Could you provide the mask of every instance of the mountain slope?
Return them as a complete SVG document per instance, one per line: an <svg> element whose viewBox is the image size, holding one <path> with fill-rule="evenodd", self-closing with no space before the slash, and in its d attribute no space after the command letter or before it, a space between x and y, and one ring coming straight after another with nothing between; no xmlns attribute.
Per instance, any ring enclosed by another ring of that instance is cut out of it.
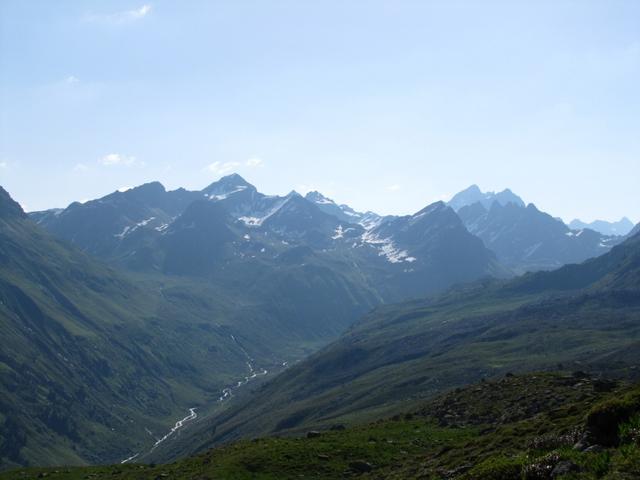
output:
<svg viewBox="0 0 640 480"><path fill-rule="evenodd" d="M614 237L608 237L589 229L575 231L571 230L562 222L539 210L532 204L525 207L510 203L504 206L495 201L488 210L479 202L462 208L457 212L469 231L483 240L484 244L497 255L498 260L508 267L520 272L526 271L557 268L566 264L580 262L607 252L618 240Z"/></svg>
<svg viewBox="0 0 640 480"><path fill-rule="evenodd" d="M65 209L31 213L30 217L59 238L66 240L86 252L117 264L121 264L134 269L144 269L154 265L156 261L148 244L162 232L191 203L201 197L199 193L181 189L169 192L157 181L122 192L115 192L100 199L90 201L83 204L75 202Z"/></svg>
<svg viewBox="0 0 640 480"><path fill-rule="evenodd" d="M493 254L485 248L480 240L469 233L453 210L442 202L436 202L413 215L402 217L386 217L377 222L363 237L365 243L379 250L378 256L395 266L395 271L385 276L385 282L398 288L400 292L404 292L404 298L440 291L454 284L471 281L490 276L503 276L507 274L497 263ZM402 294L397 294L395 298L402 298Z"/></svg>
<svg viewBox="0 0 640 480"><path fill-rule="evenodd" d="M3 340L0 357L0 468L18 465L67 463L71 464L113 462L148 450L192 406L201 414L224 405L218 401L236 394L237 388L265 373L278 371L283 363L294 362L338 335L345 327L377 301L373 295L319 260L303 266L282 266L277 272L255 261L248 270L234 269L232 274L205 282L178 274L170 276L128 275L106 266L53 237L31 221L4 190L0 190L0 330ZM236 240L227 224L229 214L213 202L194 203L171 228L193 230L204 214L203 239ZM185 261L174 252L202 245L183 244L169 232L167 236L166 268L185 267ZM294 289L302 289L306 295L277 290L284 281ZM304 309L316 302L313 315L304 315Z"/></svg>
<svg viewBox="0 0 640 480"><path fill-rule="evenodd" d="M54 239L29 221L3 189L0 198L0 323L3 341L0 356L1 381L0 456L2 465L63 462L71 464L117 460L147 440L141 425L158 432L190 403L202 401L208 394L219 393L227 378L232 378L244 371L244 356L223 331L196 329L197 323L220 308L205 305L188 307L178 297L172 298L171 286L154 285L155 292L141 282L135 282ZM172 317L177 310L183 311L181 318ZM188 341L190 349L180 348ZM221 365L211 371L209 365Z"/></svg>
<svg viewBox="0 0 640 480"><path fill-rule="evenodd" d="M510 375L457 389L428 402L420 402L399 415L352 428L336 425L329 431L309 433L307 438L263 438L226 445L168 465L125 465L67 469L35 469L12 472L0 477L12 480L49 477L55 479L139 479L178 478L291 479L298 478L333 479L346 478L407 479L442 478L454 480L537 479L555 478L592 480L635 479L640 469L640 446L634 433L635 420L631 415L640 413L640 388L583 375L537 373L523 376ZM617 445L596 445L606 438L594 425L604 414L615 431L623 432ZM627 412L617 417L626 408Z"/></svg>
<svg viewBox="0 0 640 480"><path fill-rule="evenodd" d="M262 387L244 403L209 419L182 443L173 445L173 452L189 453L215 444L244 436L277 432L298 432L339 422L353 422L400 410L409 402L486 377L507 372L558 368L559 363L572 368L628 374L638 359L630 354L640 343L640 240L632 238L603 256L580 265L567 266L557 271L532 274L510 282L488 282L452 291L438 298L381 307L363 319L339 340ZM564 287L566 278L585 279L568 292ZM172 458L168 452L159 452L161 458Z"/></svg>

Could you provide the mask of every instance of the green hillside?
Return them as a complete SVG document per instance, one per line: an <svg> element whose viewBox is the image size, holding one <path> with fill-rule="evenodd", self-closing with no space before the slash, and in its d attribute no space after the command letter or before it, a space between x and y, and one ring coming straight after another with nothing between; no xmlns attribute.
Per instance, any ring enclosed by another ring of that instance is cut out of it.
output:
<svg viewBox="0 0 640 480"><path fill-rule="evenodd" d="M373 301L370 295L339 274L323 274L322 264L283 268L276 272L262 272L256 268L236 272L220 282L196 280L181 276L139 275L121 272L108 267L49 235L28 219L3 189L0 196L0 332L3 343L0 359L0 468L25 465L79 464L113 462L147 451L179 420L187 416L189 408L196 407L199 416L227 406L219 401L224 389L244 386L246 377L252 377L252 385L277 372L287 363L293 363L332 339ZM316 315L300 315L304 306L312 301L301 296L273 296L271 289L285 282L300 286L314 267L318 306ZM234 282L243 282L249 289L237 289ZM321 316L330 316L332 322L318 322Z"/></svg>
<svg viewBox="0 0 640 480"><path fill-rule="evenodd" d="M0 477L7 480L30 478L73 479L264 479L331 478L493 480L541 479L635 479L640 473L640 389L579 374L536 374L516 376L510 374L505 377L454 390L429 402L419 404L406 413L368 424L346 429L338 423L325 432L308 432L305 438L264 438L230 444L169 465L136 465L77 468L61 467L10 472Z"/></svg>

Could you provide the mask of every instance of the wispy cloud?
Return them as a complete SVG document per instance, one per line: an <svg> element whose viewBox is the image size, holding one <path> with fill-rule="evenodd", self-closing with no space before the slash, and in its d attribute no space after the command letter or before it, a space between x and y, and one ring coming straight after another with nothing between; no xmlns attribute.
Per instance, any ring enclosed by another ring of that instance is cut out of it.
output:
<svg viewBox="0 0 640 480"><path fill-rule="evenodd" d="M117 153L110 153L100 158L99 163L105 166L111 167L112 166L123 166L127 167L136 166L145 166L145 163L137 160L135 156L125 155Z"/></svg>
<svg viewBox="0 0 640 480"><path fill-rule="evenodd" d="M70 84L75 84L79 82L80 81L77 77L73 75L66 76L65 83Z"/></svg>
<svg viewBox="0 0 640 480"><path fill-rule="evenodd" d="M252 157L246 161L246 166L254 168L257 167L262 166L264 163L262 158L256 157Z"/></svg>
<svg viewBox="0 0 640 480"><path fill-rule="evenodd" d="M80 163L79 163L75 165L72 170L75 172L84 172L89 170L89 168L86 164Z"/></svg>
<svg viewBox="0 0 640 480"><path fill-rule="evenodd" d="M401 190L401 186L398 184L393 184L386 187L386 190L390 192L396 192L400 190Z"/></svg>
<svg viewBox="0 0 640 480"><path fill-rule="evenodd" d="M107 23L117 25L129 23L142 19L150 14L152 9L151 4L145 4L137 8L118 12L98 14L91 13L85 16L85 21Z"/></svg>
<svg viewBox="0 0 640 480"><path fill-rule="evenodd" d="M8 168L8 163L4 161L1 161L0 163L0 167L1 169L5 169Z"/></svg>
<svg viewBox="0 0 640 480"><path fill-rule="evenodd" d="M217 161L207 166L206 166L204 170L217 175L224 175L231 172L240 166L240 162L223 162Z"/></svg>

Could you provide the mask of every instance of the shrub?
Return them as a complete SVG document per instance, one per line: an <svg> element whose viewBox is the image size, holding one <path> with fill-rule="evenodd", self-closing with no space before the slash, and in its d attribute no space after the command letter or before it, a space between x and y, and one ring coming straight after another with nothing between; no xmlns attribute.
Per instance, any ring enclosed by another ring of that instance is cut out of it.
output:
<svg viewBox="0 0 640 480"><path fill-rule="evenodd" d="M626 422L620 425L618 434L621 442L624 443L635 443L640 445L640 414L636 413Z"/></svg>
<svg viewBox="0 0 640 480"><path fill-rule="evenodd" d="M525 466L523 470L523 476L525 480L546 480L551 477L551 473L560 460L558 453L552 453L540 458Z"/></svg>
<svg viewBox="0 0 640 480"><path fill-rule="evenodd" d="M634 413L640 412L640 389L636 389L620 399L612 399L599 403L592 408L587 417L587 428L592 435L595 442L605 446L614 446L618 444L619 440L619 426L630 419Z"/></svg>
<svg viewBox="0 0 640 480"><path fill-rule="evenodd" d="M518 458L491 457L471 469L465 477L468 480L516 480L522 478L522 460Z"/></svg>

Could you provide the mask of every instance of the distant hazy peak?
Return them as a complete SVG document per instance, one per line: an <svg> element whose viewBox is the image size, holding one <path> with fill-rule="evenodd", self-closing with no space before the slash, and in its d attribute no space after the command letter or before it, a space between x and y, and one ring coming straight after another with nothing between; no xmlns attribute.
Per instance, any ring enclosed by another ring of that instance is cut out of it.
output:
<svg viewBox="0 0 640 480"><path fill-rule="evenodd" d="M457 211L466 206L472 205L479 202L488 210L494 203L498 203L504 205L511 203L521 207L525 206L524 202L520 197L515 194L508 188L498 193L492 192L482 192L480 188L475 184L453 196L448 205Z"/></svg>
<svg viewBox="0 0 640 480"><path fill-rule="evenodd" d="M596 220L590 223L585 223L578 219L574 219L568 226L572 229L582 229L589 228L605 235L618 236L624 236L629 234L633 230L634 226L632 222L626 217L624 217L616 222L612 222L601 220Z"/></svg>

